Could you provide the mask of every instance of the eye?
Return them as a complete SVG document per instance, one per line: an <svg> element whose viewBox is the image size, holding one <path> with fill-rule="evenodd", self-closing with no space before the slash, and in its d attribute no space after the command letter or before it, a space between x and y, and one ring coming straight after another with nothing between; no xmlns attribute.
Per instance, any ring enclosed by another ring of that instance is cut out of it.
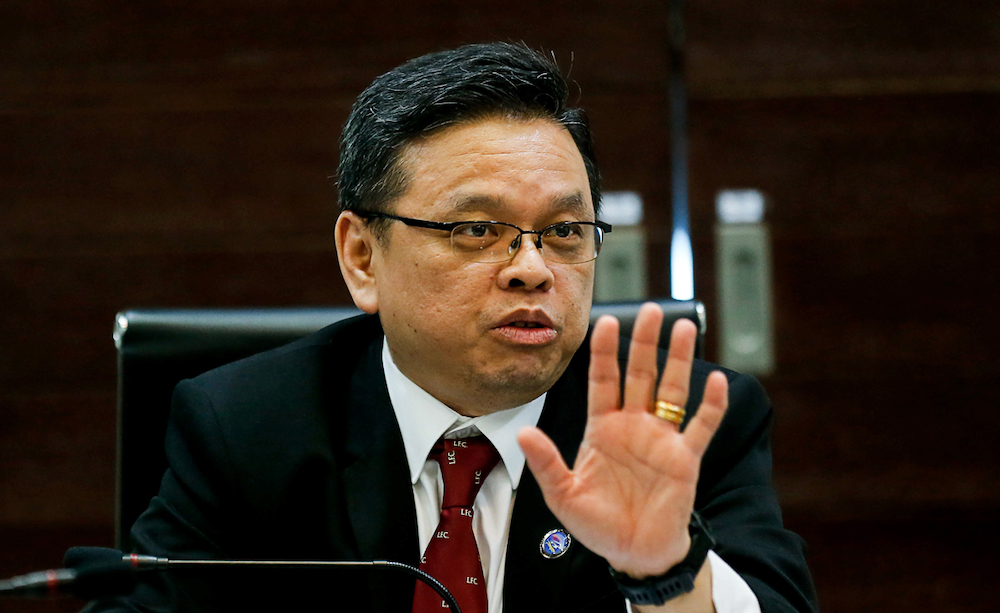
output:
<svg viewBox="0 0 1000 613"><path fill-rule="evenodd" d="M546 231L546 235L551 238L563 240L564 239L576 239L581 237L584 233L583 226L577 223L562 223L551 227Z"/></svg>
<svg viewBox="0 0 1000 613"><path fill-rule="evenodd" d="M457 238L484 239L498 236L497 228L492 224L486 223L468 223L456 227L453 233Z"/></svg>
<svg viewBox="0 0 1000 613"><path fill-rule="evenodd" d="M491 226L488 224L483 224L468 224L463 226L459 226L458 231L465 235L471 237L480 238L490 235Z"/></svg>
<svg viewBox="0 0 1000 613"><path fill-rule="evenodd" d="M452 234L452 242L455 248L462 250L482 250L492 245L498 241L501 229L497 225L486 222L470 222L455 227Z"/></svg>

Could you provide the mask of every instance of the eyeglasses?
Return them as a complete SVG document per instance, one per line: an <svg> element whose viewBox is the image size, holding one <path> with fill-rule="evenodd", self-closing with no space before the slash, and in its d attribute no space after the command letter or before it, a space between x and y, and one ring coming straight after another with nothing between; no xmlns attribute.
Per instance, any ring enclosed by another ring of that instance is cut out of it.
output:
<svg viewBox="0 0 1000 613"><path fill-rule="evenodd" d="M583 263L595 260L600 251L604 233L612 231L612 225L599 221L568 221L551 224L537 231L524 230L515 225L496 221L438 222L404 217L386 213L366 211L355 211L359 216L369 219L387 219L400 221L409 226L450 232L453 252L462 259L484 263L497 263L511 260L520 249L522 235L535 235L533 239L535 246L549 262L571 264Z"/></svg>

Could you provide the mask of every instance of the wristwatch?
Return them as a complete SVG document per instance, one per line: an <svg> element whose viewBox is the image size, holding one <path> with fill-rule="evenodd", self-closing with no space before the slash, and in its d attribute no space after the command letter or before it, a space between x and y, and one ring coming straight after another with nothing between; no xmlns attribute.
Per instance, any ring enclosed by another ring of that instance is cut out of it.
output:
<svg viewBox="0 0 1000 613"><path fill-rule="evenodd" d="M715 541L710 532L707 522L696 512L692 512L689 530L691 545L685 558L662 575L638 580L632 578L609 567L612 576L623 594L633 605L661 605L678 596L693 591L695 578L705 561L709 550L714 547Z"/></svg>

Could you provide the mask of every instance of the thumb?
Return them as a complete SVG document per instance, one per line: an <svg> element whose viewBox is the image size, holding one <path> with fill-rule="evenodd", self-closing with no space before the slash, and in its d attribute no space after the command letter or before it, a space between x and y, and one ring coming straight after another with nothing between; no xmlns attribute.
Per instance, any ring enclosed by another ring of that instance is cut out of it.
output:
<svg viewBox="0 0 1000 613"><path fill-rule="evenodd" d="M527 465L538 483L547 502L560 498L562 493L568 489L573 477L556 446L546 434L536 427L526 426L518 432L518 441L525 455Z"/></svg>

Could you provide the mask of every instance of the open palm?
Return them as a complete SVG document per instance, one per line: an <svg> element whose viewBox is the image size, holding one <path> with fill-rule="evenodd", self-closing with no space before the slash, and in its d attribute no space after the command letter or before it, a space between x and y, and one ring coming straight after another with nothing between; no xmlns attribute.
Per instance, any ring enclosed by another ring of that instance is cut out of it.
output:
<svg viewBox="0 0 1000 613"><path fill-rule="evenodd" d="M674 324L667 364L657 387L657 341L664 313L652 302L640 308L633 334L622 395L617 357L619 328L617 320L608 316L598 319L592 336L588 399L588 419L585 434L572 471L567 467L553 442L537 428L524 428L518 436L529 466L552 512L579 541L606 559L613 568L637 578L661 574L684 558L691 544L687 528L693 507L701 458L727 407L727 381L720 371L709 375L701 406L682 432L673 424L650 413L655 400L663 400L683 407L687 400L697 330L692 322L682 319Z"/></svg>

